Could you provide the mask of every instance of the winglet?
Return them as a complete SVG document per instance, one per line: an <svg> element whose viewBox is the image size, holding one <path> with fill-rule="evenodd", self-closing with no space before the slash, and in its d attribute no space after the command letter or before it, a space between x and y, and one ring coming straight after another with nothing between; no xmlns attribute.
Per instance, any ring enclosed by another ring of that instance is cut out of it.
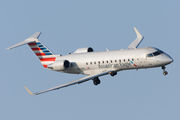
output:
<svg viewBox="0 0 180 120"><path fill-rule="evenodd" d="M142 37L142 36L136 28L135 26L134 29L136 33L137 37Z"/></svg>
<svg viewBox="0 0 180 120"><path fill-rule="evenodd" d="M36 95L34 94L25 86L24 86L27 91L30 95Z"/></svg>
<svg viewBox="0 0 180 120"><path fill-rule="evenodd" d="M134 27L134 29L136 33L137 37L128 47L129 49L133 49L137 48L142 41L144 37L140 34L138 30Z"/></svg>

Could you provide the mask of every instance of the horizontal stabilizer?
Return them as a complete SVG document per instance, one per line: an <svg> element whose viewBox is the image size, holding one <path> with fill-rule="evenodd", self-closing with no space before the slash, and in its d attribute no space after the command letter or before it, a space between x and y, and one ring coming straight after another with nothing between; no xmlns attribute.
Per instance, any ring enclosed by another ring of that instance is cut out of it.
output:
<svg viewBox="0 0 180 120"><path fill-rule="evenodd" d="M10 49L24 45L38 40L39 35L40 37L41 32L37 32L25 40L12 46L6 49Z"/></svg>
<svg viewBox="0 0 180 120"><path fill-rule="evenodd" d="M136 33L137 37L128 47L129 49L133 49L137 48L143 39L144 38L134 26L134 29Z"/></svg>

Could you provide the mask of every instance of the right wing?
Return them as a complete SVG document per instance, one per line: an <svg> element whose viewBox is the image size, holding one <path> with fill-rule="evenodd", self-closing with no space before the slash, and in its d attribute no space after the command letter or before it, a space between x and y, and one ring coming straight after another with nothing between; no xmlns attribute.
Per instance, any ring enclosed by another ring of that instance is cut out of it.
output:
<svg viewBox="0 0 180 120"><path fill-rule="evenodd" d="M137 37L128 47L129 49L133 49L137 48L143 39L144 38L134 26L134 29L136 33Z"/></svg>
<svg viewBox="0 0 180 120"><path fill-rule="evenodd" d="M110 73L113 71L105 71L107 72L103 72L96 74L90 75L82 78L68 83L54 87L40 92L34 93L33 93L25 86L24 86L27 91L30 95L37 95L47 92L54 90L59 90L59 89L73 85L82 83L87 81L93 78L105 75Z"/></svg>

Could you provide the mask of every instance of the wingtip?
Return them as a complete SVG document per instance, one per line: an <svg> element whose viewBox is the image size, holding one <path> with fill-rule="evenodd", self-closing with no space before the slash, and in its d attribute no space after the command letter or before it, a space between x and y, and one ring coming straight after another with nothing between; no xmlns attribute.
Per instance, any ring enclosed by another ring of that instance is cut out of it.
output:
<svg viewBox="0 0 180 120"><path fill-rule="evenodd" d="M25 86L24 86L27 91L30 95L36 95L34 94Z"/></svg>
<svg viewBox="0 0 180 120"><path fill-rule="evenodd" d="M140 33L136 28L135 26L134 29L136 33L137 37L143 37Z"/></svg>

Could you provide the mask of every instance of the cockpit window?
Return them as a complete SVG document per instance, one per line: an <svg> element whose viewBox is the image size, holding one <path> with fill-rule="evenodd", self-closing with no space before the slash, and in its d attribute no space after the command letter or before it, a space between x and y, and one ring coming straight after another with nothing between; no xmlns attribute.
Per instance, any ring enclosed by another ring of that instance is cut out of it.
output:
<svg viewBox="0 0 180 120"><path fill-rule="evenodd" d="M153 57L153 54L149 53L151 54L147 54L146 57Z"/></svg>
<svg viewBox="0 0 180 120"><path fill-rule="evenodd" d="M156 56L160 54L162 54L158 51L156 52L154 52L153 55Z"/></svg>
<svg viewBox="0 0 180 120"><path fill-rule="evenodd" d="M157 50L157 51L153 53L147 54L146 57L151 57L159 55L163 53L164 53L164 52L158 49Z"/></svg>

